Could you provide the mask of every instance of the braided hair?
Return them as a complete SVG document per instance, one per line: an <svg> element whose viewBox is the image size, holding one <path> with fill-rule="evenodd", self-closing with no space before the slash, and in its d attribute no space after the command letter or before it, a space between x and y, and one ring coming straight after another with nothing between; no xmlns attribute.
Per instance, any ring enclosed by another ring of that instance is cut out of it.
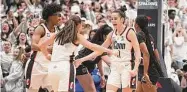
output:
<svg viewBox="0 0 187 92"><path fill-rule="evenodd" d="M141 28L145 35L146 42L145 42L150 55L150 58L153 58L153 60L150 60L151 64L154 64L156 67L161 77L162 75L163 77L163 73L161 68L159 64L156 60L157 60L155 55L153 49L150 38L150 35L148 31L148 18L144 15L141 15L137 16L136 20L135 20L138 26Z"/></svg>

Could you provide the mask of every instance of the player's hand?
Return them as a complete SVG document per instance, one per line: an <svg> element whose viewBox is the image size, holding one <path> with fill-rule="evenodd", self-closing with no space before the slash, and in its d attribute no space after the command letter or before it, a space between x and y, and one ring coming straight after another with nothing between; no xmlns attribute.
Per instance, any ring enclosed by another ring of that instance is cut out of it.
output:
<svg viewBox="0 0 187 92"><path fill-rule="evenodd" d="M48 45L47 48L48 53L52 54L53 45L52 47L52 45Z"/></svg>
<svg viewBox="0 0 187 92"><path fill-rule="evenodd" d="M145 84L143 81L143 85L147 86L149 88L153 87L152 86L152 82L151 82L149 77L148 74L144 74L143 78L141 79L145 81Z"/></svg>
<svg viewBox="0 0 187 92"><path fill-rule="evenodd" d="M137 74L137 70L133 69L135 70L131 70L129 71L131 76L131 77L135 77Z"/></svg>
<svg viewBox="0 0 187 92"><path fill-rule="evenodd" d="M115 52L114 50L112 54L119 57L119 51L115 50Z"/></svg>
<svg viewBox="0 0 187 92"><path fill-rule="evenodd" d="M104 88L106 84L106 80L104 76L101 76L101 80L100 84L101 88Z"/></svg>
<svg viewBox="0 0 187 92"><path fill-rule="evenodd" d="M110 52L109 55L119 56L119 51L118 50L114 50Z"/></svg>
<svg viewBox="0 0 187 92"><path fill-rule="evenodd" d="M53 55L49 54L45 57L49 60L51 60L51 56Z"/></svg>
<svg viewBox="0 0 187 92"><path fill-rule="evenodd" d="M23 53L21 56L21 61L23 62L27 59L25 55Z"/></svg>
<svg viewBox="0 0 187 92"><path fill-rule="evenodd" d="M81 65L83 61L80 60L82 59L78 59L74 61L74 64L77 69L80 65Z"/></svg>

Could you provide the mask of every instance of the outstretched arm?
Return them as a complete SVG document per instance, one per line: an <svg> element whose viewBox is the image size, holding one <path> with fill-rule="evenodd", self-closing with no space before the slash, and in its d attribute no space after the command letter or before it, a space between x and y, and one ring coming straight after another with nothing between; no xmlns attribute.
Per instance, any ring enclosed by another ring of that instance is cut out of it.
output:
<svg viewBox="0 0 187 92"><path fill-rule="evenodd" d="M87 40L80 34L78 34L78 39L79 43L83 45L85 47L92 50L92 51L96 51L95 52L87 56L95 56L95 57L102 54L104 52L106 52L110 54L113 54L113 51L109 49L108 50L108 46L112 43L110 43L110 40L106 40L104 43L105 46L103 47L104 46L100 46L96 44L92 43Z"/></svg>
<svg viewBox="0 0 187 92"><path fill-rule="evenodd" d="M109 56L107 55L105 55L101 57L104 62L109 66L111 65L111 61Z"/></svg>
<svg viewBox="0 0 187 92"><path fill-rule="evenodd" d="M89 55L82 58L76 60L75 62L75 66L78 67L81 63L85 61L90 60L102 54L105 50L106 49L112 52L108 53L110 54L114 53L112 54L116 54L111 51L113 50L111 50L107 49L111 43L111 39L110 41L111 38L110 38L112 34L111 32L107 37L107 38L103 44L102 46L104 47L101 47L101 45L98 49L96 45L96 47L92 46L90 47L88 46L87 41L84 40L84 41L82 45L83 45L88 48L92 48L94 52L90 54ZM88 42L89 44L90 45L92 45L92 43ZM101 49L103 50L101 52L100 49ZM84 37L83 39L85 39ZM79 43L81 43L80 41ZM105 48L103 49L101 48ZM97 50L94 50L95 49Z"/></svg>

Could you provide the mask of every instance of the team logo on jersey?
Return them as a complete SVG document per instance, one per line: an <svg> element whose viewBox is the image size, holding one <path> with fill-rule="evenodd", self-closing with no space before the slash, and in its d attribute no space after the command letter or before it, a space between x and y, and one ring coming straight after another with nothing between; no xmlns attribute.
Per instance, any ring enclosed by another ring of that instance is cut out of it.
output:
<svg viewBox="0 0 187 92"><path fill-rule="evenodd" d="M116 40L114 43L114 49L125 49L125 43L118 43Z"/></svg>
<svg viewBox="0 0 187 92"><path fill-rule="evenodd" d="M82 71L83 73L87 73L87 68L83 68Z"/></svg>
<svg viewBox="0 0 187 92"><path fill-rule="evenodd" d="M124 42L125 39L124 36L115 36L117 37L113 37L113 39L119 42Z"/></svg>

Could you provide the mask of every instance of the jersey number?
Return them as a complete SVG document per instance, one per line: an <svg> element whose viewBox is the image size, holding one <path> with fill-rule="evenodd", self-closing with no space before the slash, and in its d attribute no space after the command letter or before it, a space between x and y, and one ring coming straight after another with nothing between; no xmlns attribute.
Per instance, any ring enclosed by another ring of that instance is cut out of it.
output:
<svg viewBox="0 0 187 92"><path fill-rule="evenodd" d="M119 49L118 52L118 54L119 52L118 57L121 57L121 53L120 49L125 49L125 43L119 43L115 42L114 47L114 49Z"/></svg>

